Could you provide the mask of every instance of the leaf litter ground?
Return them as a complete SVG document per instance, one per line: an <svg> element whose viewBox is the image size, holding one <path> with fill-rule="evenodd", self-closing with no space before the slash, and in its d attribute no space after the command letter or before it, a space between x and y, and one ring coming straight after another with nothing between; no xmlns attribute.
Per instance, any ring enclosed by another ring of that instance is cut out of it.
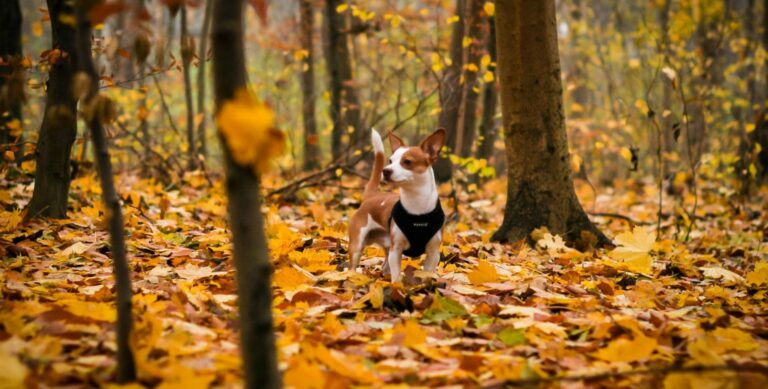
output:
<svg viewBox="0 0 768 389"><path fill-rule="evenodd" d="M595 216L594 221L615 240L616 248L594 250L588 235L573 248L543 228L532 235L537 245L488 243L490 234L500 222L505 183L491 180L472 193L459 193L459 217L447 225L441 265L436 275L421 273L419 260L404 260L404 284L394 286L381 276L382 249L367 248L360 273L344 271L347 221L361 194L332 187L302 190L299 205L267 202L268 238L274 266L274 321L285 386L300 388L379 386L384 384L494 386L543 380L544 385L632 387L640 385L675 387L765 387L768 362L767 298L768 286L768 213L765 190L752 203L738 204L705 185L690 242L680 243L687 226L677 198L666 201L663 239L655 241L656 190L639 182L621 182L595 199L589 189L580 192L586 209L620 213L641 225L631 227L625 219ZM166 388L237 387L243 384L238 350L236 294L225 213L225 195L218 181L212 186L200 175L188 175L182 188L170 188L127 174L120 177L134 287L135 330L131 342L136 356L141 384ZM2 182L0 229L0 365L0 385L107 385L114 380L114 286L97 180L91 175L73 181L70 220L21 222L21 211L32 193L29 184ZM714 369L706 372L667 372L670 366L683 369L726 365L740 367L741 372ZM451 199L444 198L445 209L454 209ZM617 374L642 370L649 374Z"/></svg>

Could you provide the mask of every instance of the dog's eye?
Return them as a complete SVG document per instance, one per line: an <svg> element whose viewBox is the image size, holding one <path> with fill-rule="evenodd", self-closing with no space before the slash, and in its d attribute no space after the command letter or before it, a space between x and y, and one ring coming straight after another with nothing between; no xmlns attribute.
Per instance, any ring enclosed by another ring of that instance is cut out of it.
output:
<svg viewBox="0 0 768 389"><path fill-rule="evenodd" d="M403 162L405 166L410 166L412 164L412 160L409 159L405 159Z"/></svg>
<svg viewBox="0 0 768 389"><path fill-rule="evenodd" d="M391 157L388 161L389 164L392 164L392 160Z"/></svg>

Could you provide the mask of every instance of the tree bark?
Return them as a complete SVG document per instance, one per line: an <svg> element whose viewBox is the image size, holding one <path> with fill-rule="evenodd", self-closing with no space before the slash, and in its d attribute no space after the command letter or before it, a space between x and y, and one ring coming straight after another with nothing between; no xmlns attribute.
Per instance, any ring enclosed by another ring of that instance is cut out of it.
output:
<svg viewBox="0 0 768 389"><path fill-rule="evenodd" d="M193 170L197 168L197 144L195 140L194 109L193 102L190 66L194 51L194 43L188 33L188 12L186 4L180 7L181 21L180 48L182 61L187 121L187 138L188 148L187 152L188 162L188 169Z"/></svg>
<svg viewBox="0 0 768 389"><path fill-rule="evenodd" d="M462 72L464 81L462 85L462 95L454 149L460 157L467 157L471 155L477 123L477 103L479 95L479 88L478 79L480 65L479 63L483 53L483 41L482 36L484 31L481 13L484 2L477 0L468 0L467 9L465 13L468 17L465 27L465 35L471 39L471 44L464 49L464 58ZM472 63L478 67L478 71L471 71L466 68Z"/></svg>
<svg viewBox="0 0 768 389"><path fill-rule="evenodd" d="M489 160L494 156L493 148L497 136L495 118L497 108L498 92L498 87L496 67L497 56L496 43L496 36L495 17L488 18L489 30L487 45L487 51L492 62L488 66L487 71L491 72L494 76L494 81L486 84L483 96L483 112L479 131L480 135L480 142L476 152L477 158Z"/></svg>
<svg viewBox="0 0 768 389"><path fill-rule="evenodd" d="M462 87L460 82L463 65L463 51L462 44L464 36L466 18L464 13L466 2L475 0L456 0L455 16L459 17L458 21L454 23L453 27L449 52L451 64L446 67L444 76L440 85L440 99L441 109L438 119L438 127L445 128L447 137L446 144L453 153L456 140L456 134L458 130L459 111L462 95ZM433 166L437 182L447 182L452 176L452 165L449 159L441 155Z"/></svg>
<svg viewBox="0 0 768 389"><path fill-rule="evenodd" d="M94 144L94 156L101 186L110 236L114 276L116 285L117 331L116 335L117 351L117 383L124 383L136 380L136 371L134 358L130 345L130 339L132 328L132 308L131 301L132 295L131 274L127 258L122 210L120 200L115 187L113 172L101 110L95 108L91 117L86 119ZM89 79L88 91L83 102L85 106L99 102L93 99L99 99L98 90L99 77L91 55L91 24L88 17L91 2L87 0L78 0L76 4L77 30L76 40L79 68Z"/></svg>
<svg viewBox="0 0 768 389"><path fill-rule="evenodd" d="M0 9L0 144L18 143L20 136L12 136L12 131L6 124L16 119L21 120L21 110L24 97L23 89L25 81L22 68L19 62L22 55L21 33L22 25L22 15L19 0L4 0Z"/></svg>
<svg viewBox="0 0 768 389"><path fill-rule="evenodd" d="M528 239L532 230L546 225L552 233L563 235L571 241L579 240L582 231L588 231L595 235L601 244L607 242L607 238L591 223L578 201L573 185L565 126L554 0L529 1L523 0L496 0L498 67L507 161L508 189L503 223L491 238L498 241L516 241Z"/></svg>
<svg viewBox="0 0 768 389"><path fill-rule="evenodd" d="M364 133L360 128L360 108L355 90L350 53L348 43L348 32L346 28L345 14L336 12L337 7L344 3L340 0L326 0L325 19L325 25L328 35L328 45L326 52L327 69L329 76L331 98L330 115L333 122L331 149L333 159L340 158L349 144L345 144L344 135L348 133L348 128L352 127L353 131L349 136L350 141L355 144L362 139L360 134Z"/></svg>
<svg viewBox="0 0 768 389"><path fill-rule="evenodd" d="M231 230L239 299L241 338L241 348L247 388L280 388L281 380L277 365L276 347L271 313L272 299L270 278L271 264L268 255L262 212L259 178L251 168L236 165L224 140L220 136L225 162L229 221ZM243 38L243 0L216 0L214 7L212 33L214 83L217 111L226 100L234 98L236 91L247 86Z"/></svg>
<svg viewBox="0 0 768 389"><path fill-rule="evenodd" d="M209 40L213 0L205 0L205 6L202 30L200 38L199 55L199 61L197 79L197 112L203 115L197 129L197 137L199 140L199 145L198 154L205 159L207 156L207 144L206 129L207 119L205 107L206 82L205 73L207 62L208 44Z"/></svg>
<svg viewBox="0 0 768 389"><path fill-rule="evenodd" d="M50 65L46 91L46 105L36 149L36 167L34 191L25 217L29 219L40 216L44 217L61 218L66 217L68 195L71 177L70 168L70 155L77 132L77 100L73 94L72 86L75 68L77 64L77 56L75 44L75 29L71 26L61 22L59 17L63 14L74 15L74 9L66 0L47 0L51 26L52 49L61 51L59 59Z"/></svg>
<svg viewBox="0 0 768 389"><path fill-rule="evenodd" d="M302 109L304 129L304 149L303 170L311 170L319 167L319 155L318 138L316 126L315 103L314 66L313 27L314 21L313 14L312 1L308 0L299 0L299 6L301 37L302 48L306 53L302 60L301 86L303 99Z"/></svg>

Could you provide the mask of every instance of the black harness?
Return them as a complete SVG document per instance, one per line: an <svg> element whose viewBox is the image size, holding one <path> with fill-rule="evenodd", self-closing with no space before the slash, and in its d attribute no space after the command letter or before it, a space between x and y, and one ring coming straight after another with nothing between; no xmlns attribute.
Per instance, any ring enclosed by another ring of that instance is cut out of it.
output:
<svg viewBox="0 0 768 389"><path fill-rule="evenodd" d="M429 241L442 227L445 220L445 216L439 200L434 209L428 213L424 214L416 215L408 213L400 201L396 203L391 214L391 218L399 228L405 235L410 245L408 249L402 252L409 257L417 257L423 254Z"/></svg>

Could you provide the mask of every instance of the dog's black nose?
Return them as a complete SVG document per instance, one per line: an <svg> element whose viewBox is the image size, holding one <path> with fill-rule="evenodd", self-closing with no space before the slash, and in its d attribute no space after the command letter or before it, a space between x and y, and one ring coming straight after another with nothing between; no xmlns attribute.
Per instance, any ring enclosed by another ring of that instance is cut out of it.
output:
<svg viewBox="0 0 768 389"><path fill-rule="evenodd" d="M382 172L385 180L389 180L393 172L393 170L389 168L384 168Z"/></svg>

